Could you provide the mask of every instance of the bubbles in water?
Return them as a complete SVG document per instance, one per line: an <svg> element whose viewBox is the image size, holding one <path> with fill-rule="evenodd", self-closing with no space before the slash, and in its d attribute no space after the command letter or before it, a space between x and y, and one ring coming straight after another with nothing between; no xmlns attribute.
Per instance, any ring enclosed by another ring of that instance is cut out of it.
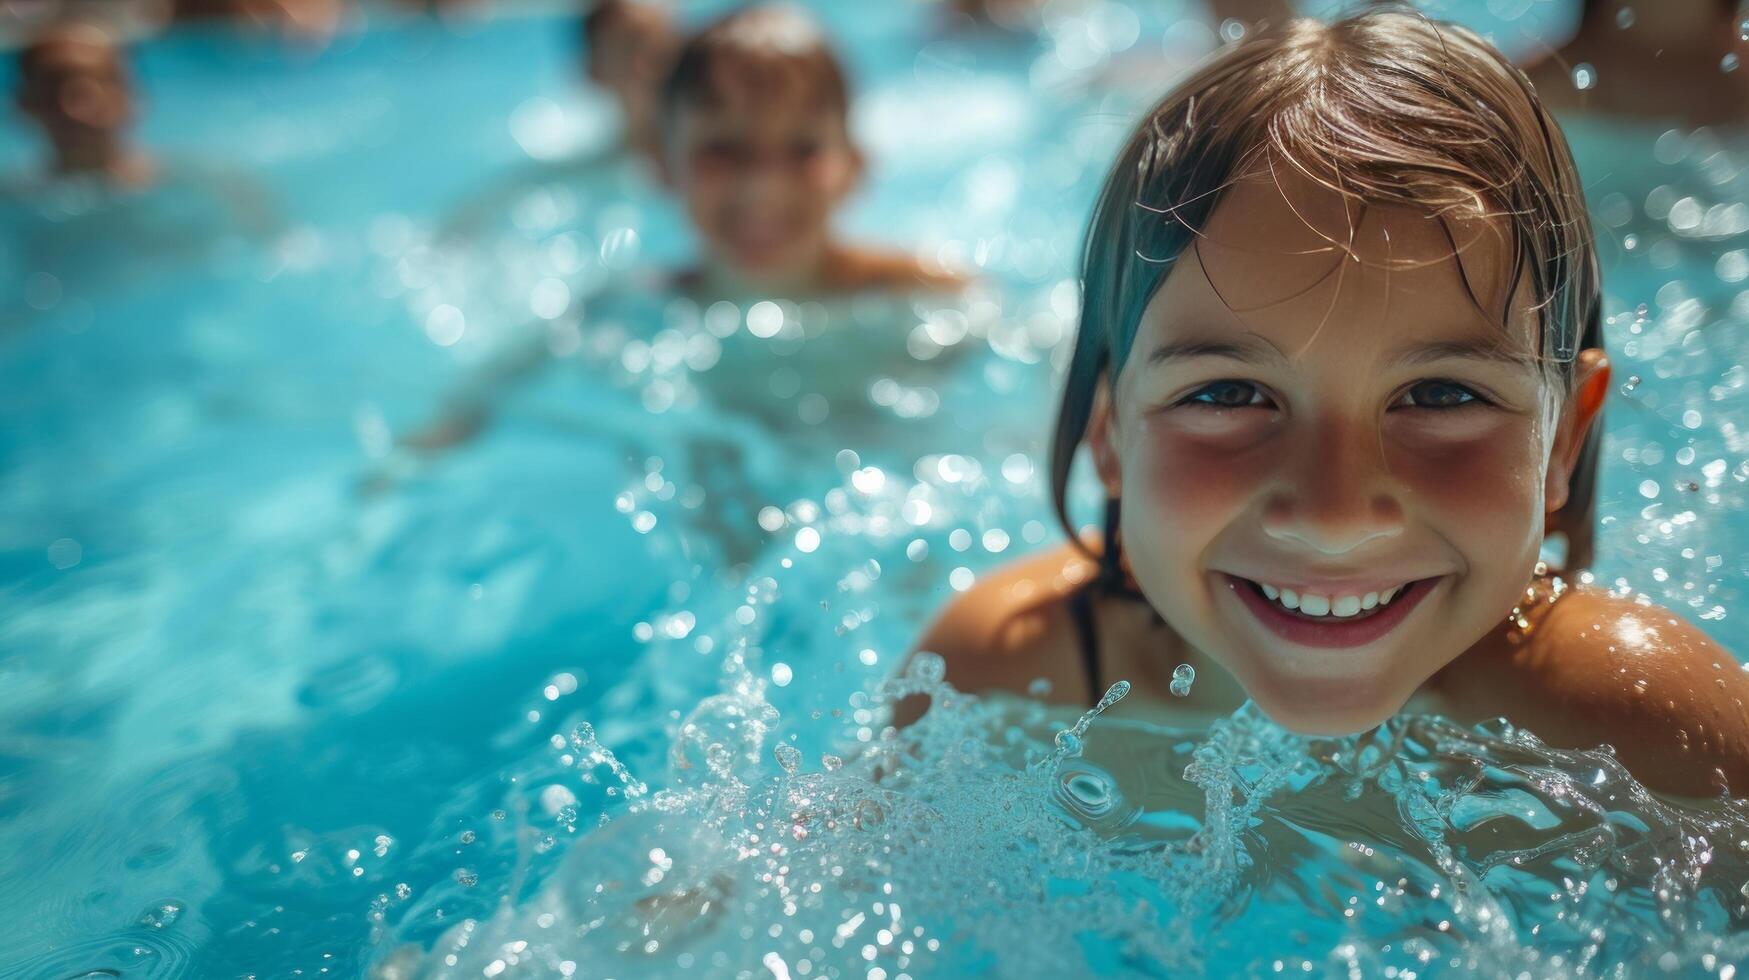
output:
<svg viewBox="0 0 1749 980"><path fill-rule="evenodd" d="M916 654L907 669L907 676L913 680L925 684L938 684L945 678L946 670L945 660L937 654L925 651Z"/></svg>
<svg viewBox="0 0 1749 980"><path fill-rule="evenodd" d="M774 754L779 765L787 773L794 774L799 770L802 760L802 756L800 750L786 743L779 743L774 750Z"/></svg>
<svg viewBox="0 0 1749 980"><path fill-rule="evenodd" d="M67 570L79 564L82 558L82 548L78 541L68 538L60 538L50 544L47 550L47 557L51 565L59 570Z"/></svg>
<svg viewBox="0 0 1749 980"><path fill-rule="evenodd" d="M430 311L425 320L425 332L431 341L440 346L452 346L461 340L466 330L466 322L462 311L450 304L440 304Z"/></svg>
<svg viewBox="0 0 1749 980"><path fill-rule="evenodd" d="M1720 64L1721 71L1728 73L1735 71L1739 67L1740 61L1739 55L1734 52L1725 54L1721 59Z"/></svg>
<svg viewBox="0 0 1749 980"><path fill-rule="evenodd" d="M1615 21L1619 29L1627 29L1633 26L1635 22L1635 14L1633 8L1624 6L1617 10Z"/></svg>
<svg viewBox="0 0 1749 980"><path fill-rule="evenodd" d="M1234 43L1243 39L1247 33L1247 28L1244 22L1236 18L1227 18L1221 24L1219 30L1220 36L1225 42Z"/></svg>
<svg viewBox="0 0 1749 980"><path fill-rule="evenodd" d="M180 917L186 908L181 902L167 901L156 905L144 911L137 920L140 925L155 929L162 929L173 925Z"/></svg>
<svg viewBox="0 0 1749 980"><path fill-rule="evenodd" d="M1169 687L1171 694L1184 698L1190 694L1195 677L1195 671L1193 667L1187 664L1180 664L1174 671Z"/></svg>
<svg viewBox="0 0 1749 980"><path fill-rule="evenodd" d="M1597 80L1596 69L1588 63L1580 63L1574 67L1572 73L1573 83L1578 90L1588 90L1595 86Z"/></svg>

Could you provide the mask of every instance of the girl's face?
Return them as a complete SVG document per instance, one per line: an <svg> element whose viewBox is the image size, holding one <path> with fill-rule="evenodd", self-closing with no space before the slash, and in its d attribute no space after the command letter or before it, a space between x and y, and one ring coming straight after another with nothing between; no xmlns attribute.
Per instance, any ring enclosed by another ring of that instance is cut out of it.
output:
<svg viewBox="0 0 1749 980"><path fill-rule="evenodd" d="M1231 672L1276 722L1309 734L1346 734L1376 725L1398 710L1422 683L1501 623L1525 589L1543 539L1545 514L1564 504L1568 474L1608 379L1600 351L1583 352L1575 398L1552 391L1537 362L1538 322L1526 280L1511 297L1506 232L1484 221L1440 221L1408 208L1361 208L1305 179L1252 178L1228 189L1197 246L1185 250L1148 306L1112 398L1097 408L1089 436L1106 490L1124 501L1121 545L1141 590L1183 638ZM1352 253L1330 244L1351 239Z"/></svg>

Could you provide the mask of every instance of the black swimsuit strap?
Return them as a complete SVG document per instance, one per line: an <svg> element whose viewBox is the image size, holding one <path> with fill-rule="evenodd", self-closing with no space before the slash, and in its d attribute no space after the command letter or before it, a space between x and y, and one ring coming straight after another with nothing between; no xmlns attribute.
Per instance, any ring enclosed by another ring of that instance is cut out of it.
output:
<svg viewBox="0 0 1749 980"><path fill-rule="evenodd" d="M1098 561L1098 570L1094 579L1085 586L1074 591L1069 597L1069 610L1080 644L1080 652L1092 697L1095 701L1105 693L1101 685L1097 626L1093 601L1096 594L1115 596L1146 604L1148 600L1132 583L1122 564L1119 531L1120 505L1118 498L1108 498L1105 511L1103 545Z"/></svg>
<svg viewBox="0 0 1749 980"><path fill-rule="evenodd" d="M1092 698L1096 700L1103 694L1099 686L1098 637L1092 602L1092 588L1084 587L1073 591L1068 598L1068 609L1078 638L1080 653Z"/></svg>

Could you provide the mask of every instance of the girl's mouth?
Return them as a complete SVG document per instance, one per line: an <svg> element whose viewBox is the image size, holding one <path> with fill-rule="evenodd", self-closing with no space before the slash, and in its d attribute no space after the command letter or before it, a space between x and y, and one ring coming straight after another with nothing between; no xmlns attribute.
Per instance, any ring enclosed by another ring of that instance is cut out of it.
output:
<svg viewBox="0 0 1749 980"><path fill-rule="evenodd" d="M1312 595L1303 596L1244 578L1223 574L1223 578L1243 605L1271 632L1296 645L1325 648L1342 648L1366 645L1392 632L1442 579L1431 578L1412 581L1390 590L1360 596L1327 597Z"/></svg>

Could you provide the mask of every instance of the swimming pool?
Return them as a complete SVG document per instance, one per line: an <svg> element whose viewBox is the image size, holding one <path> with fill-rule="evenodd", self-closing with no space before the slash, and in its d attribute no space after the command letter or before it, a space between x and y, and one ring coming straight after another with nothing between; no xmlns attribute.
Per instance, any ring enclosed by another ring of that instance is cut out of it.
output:
<svg viewBox="0 0 1749 980"><path fill-rule="evenodd" d="M192 177L155 199L7 213L10 257L55 240L88 207L137 229L162 228L157 209L184 216L175 256L151 240L20 283L0 362L0 510L7 603L0 617L0 976L276 976L573 974L944 975L965 971L1415 975L1503 967L1537 976L1613 967L1720 976L1743 959L1741 818L1672 811L1636 797L1604 758L1546 755L1509 732L1464 733L1410 720L1360 741L1308 748L1242 712L1210 737L1097 722L1072 739L1053 736L1076 719L966 698L919 728L900 778L872 783L883 750L879 692L932 608L987 568L1052 536L1040 475L1053 368L1076 312L1070 267L1087 201L1136 98L1072 84L1106 46L1158 37L1163 26L1106 5L1048 41L929 36L899 4L880 23L828 6L866 94L858 116L875 175L845 222L866 235L984 266L991 288L960 307L824 310L595 302L595 289L684 252L677 214L649 187L609 166L566 164L602 141L603 106L578 93L563 22L384 20L287 75L281 54L191 32L141 47L138 76L152 94L142 136L167 159L218 170L266 206L260 228L233 234ZM1605 259L1622 396L1611 409L1598 575L1649 592L1743 652L1745 419L1742 146L1721 135L1575 132L1578 147L1643 145L1644 191L1597 187L1602 224L1636 242ZM576 342L576 357L519 393L489 437L380 493L359 493L395 433L419 422L504 334L532 323ZM833 375L811 351L813 325L870 324L865 371ZM477 200L506 202L456 242L433 238ZM637 343L593 347L606 313L638 336ZM1355 831L1359 812L1400 829L1385 841ZM9 130L0 163L24 166L28 145Z"/></svg>

